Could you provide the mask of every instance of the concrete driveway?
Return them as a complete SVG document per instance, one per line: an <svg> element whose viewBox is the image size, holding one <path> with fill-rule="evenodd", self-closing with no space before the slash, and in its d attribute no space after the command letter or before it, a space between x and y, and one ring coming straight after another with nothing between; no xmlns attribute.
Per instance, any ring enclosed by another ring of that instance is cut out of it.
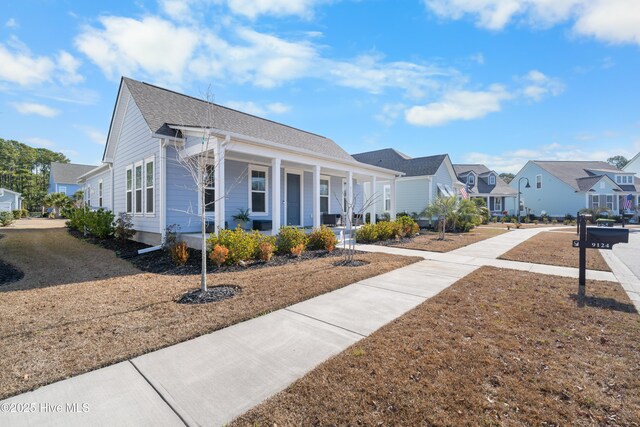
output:
<svg viewBox="0 0 640 427"><path fill-rule="evenodd" d="M613 251L616 256L633 272L636 277L640 279L640 229L636 228L634 229L630 229L629 238L629 244L618 244L614 246Z"/></svg>

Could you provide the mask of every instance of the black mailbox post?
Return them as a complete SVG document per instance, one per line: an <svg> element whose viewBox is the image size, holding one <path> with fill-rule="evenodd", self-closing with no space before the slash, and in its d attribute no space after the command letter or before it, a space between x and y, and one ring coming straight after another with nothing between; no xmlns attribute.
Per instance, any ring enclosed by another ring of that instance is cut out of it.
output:
<svg viewBox="0 0 640 427"><path fill-rule="evenodd" d="M611 250L616 243L628 243L629 229L594 227L586 227L586 217L581 215L578 219L579 240L573 240L573 247L579 247L579 281L578 300L579 306L583 306L586 293L586 249L606 249Z"/></svg>

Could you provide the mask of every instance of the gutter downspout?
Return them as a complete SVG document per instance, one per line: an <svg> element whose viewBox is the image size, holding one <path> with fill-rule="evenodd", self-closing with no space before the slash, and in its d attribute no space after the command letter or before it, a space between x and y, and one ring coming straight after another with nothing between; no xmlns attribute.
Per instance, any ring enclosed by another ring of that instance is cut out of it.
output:
<svg viewBox="0 0 640 427"><path fill-rule="evenodd" d="M160 219L159 223L161 239L161 243L163 246L166 241L166 226L167 228L166 219L166 146L167 142L164 138L159 141L159 147L160 175L159 179L160 193Z"/></svg>

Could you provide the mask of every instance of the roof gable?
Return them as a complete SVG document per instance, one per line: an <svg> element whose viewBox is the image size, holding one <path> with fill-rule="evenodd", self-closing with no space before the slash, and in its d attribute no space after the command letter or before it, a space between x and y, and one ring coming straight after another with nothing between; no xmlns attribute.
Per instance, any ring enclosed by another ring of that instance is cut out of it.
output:
<svg viewBox="0 0 640 427"><path fill-rule="evenodd" d="M592 181L581 179L588 178L595 178L605 176L606 173L620 173L621 171L615 167L605 162L599 161L539 161L533 160L531 162L558 179L571 187L576 191L580 192L587 191L583 189Z"/></svg>
<svg viewBox="0 0 640 427"><path fill-rule="evenodd" d="M52 162L51 167L50 176L53 182L61 184L77 184L78 178L82 175L97 167L92 165L87 165L67 163Z"/></svg>
<svg viewBox="0 0 640 427"><path fill-rule="evenodd" d="M470 186L471 193L482 194L516 195L518 193L502 179L495 171L491 170L482 164L457 164L453 165L459 180L466 184L468 175L473 174L476 178L474 184ZM495 183L490 185L490 177L495 175Z"/></svg>
<svg viewBox="0 0 640 427"><path fill-rule="evenodd" d="M416 158L412 158L392 148L388 148L379 150L355 154L351 156L360 162L402 172L407 176L426 176L435 175L443 162L448 156L445 154Z"/></svg>
<svg viewBox="0 0 640 427"><path fill-rule="evenodd" d="M191 127L209 127L271 142L295 148L302 149L344 160L352 160L351 156L332 140L328 138L212 103L152 85L123 77L114 111L108 142L113 145L119 122L119 111L127 106L122 94L129 93L152 133L169 137L175 137L177 132L168 125ZM109 148L105 152L105 160L109 159Z"/></svg>

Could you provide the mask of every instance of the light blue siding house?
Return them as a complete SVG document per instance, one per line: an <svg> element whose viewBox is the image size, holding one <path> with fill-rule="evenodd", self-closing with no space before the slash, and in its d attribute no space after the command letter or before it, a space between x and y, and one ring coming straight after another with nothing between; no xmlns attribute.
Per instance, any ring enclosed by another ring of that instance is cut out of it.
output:
<svg viewBox="0 0 640 427"><path fill-rule="evenodd" d="M485 200L487 208L492 216L502 216L505 211L509 214L515 214L514 208L516 204L517 191L510 187L499 175L496 171L490 169L482 164L455 164L454 167L459 180L465 186L470 198L481 198Z"/></svg>
<svg viewBox="0 0 640 427"><path fill-rule="evenodd" d="M63 193L69 196L73 196L75 192L81 189L81 186L78 182L79 177L95 168L97 166L77 164L53 162L51 165L48 193Z"/></svg>
<svg viewBox="0 0 640 427"><path fill-rule="evenodd" d="M0 212L5 211L11 211L23 208L22 207L22 198L20 193L9 190L8 189L0 188Z"/></svg>
<svg viewBox="0 0 640 427"><path fill-rule="evenodd" d="M371 183L365 183L365 194L368 199L373 198L376 202L376 212L394 215L398 212L413 213L421 213L437 195L447 196L460 195L459 190L464 186L458 180L449 156L445 154L415 158L406 155L392 148L388 148L352 155L357 160L371 165L403 172L403 176L395 179L395 189L392 181L386 180L376 180L373 193ZM395 204L392 200L395 194Z"/></svg>
<svg viewBox="0 0 640 427"><path fill-rule="evenodd" d="M522 214L526 214L526 209L530 209L534 215L539 216L545 213L550 217L561 218L568 214L575 216L578 211L584 208L595 209L605 207L617 214L624 208L624 199L631 195L633 203L630 209L625 213L637 216L638 196L640 188L640 179L636 177L635 173L621 170L605 162L593 161L534 161L527 163L518 173L510 184L516 190L520 180ZM525 188L528 181L530 188Z"/></svg>
<svg viewBox="0 0 640 427"><path fill-rule="evenodd" d="M163 241L167 225L177 225L181 233L194 233L200 230L199 210L201 197L192 175L179 159L200 151L206 138L213 177L204 193L207 216L212 231L220 227L236 227L233 217L241 209L249 209L253 227L275 234L284 225L319 227L326 214L341 213L342 207L339 201L363 191L364 184L376 179L393 182L402 173L358 162L333 141L324 137L128 78L122 78L120 85L101 166L82 176L81 180L93 207L100 205L117 213L126 212L132 215L137 239L155 245Z"/></svg>

